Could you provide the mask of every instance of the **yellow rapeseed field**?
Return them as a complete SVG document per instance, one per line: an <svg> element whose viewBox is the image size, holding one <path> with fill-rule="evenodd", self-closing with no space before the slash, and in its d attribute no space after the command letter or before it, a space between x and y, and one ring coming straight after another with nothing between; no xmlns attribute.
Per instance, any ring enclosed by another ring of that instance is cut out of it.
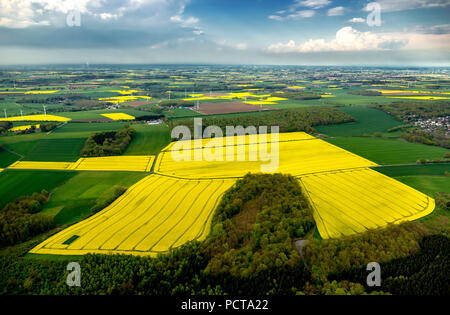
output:
<svg viewBox="0 0 450 315"><path fill-rule="evenodd" d="M113 102L120 103L125 102L142 99L147 100L149 100L153 97L145 96L127 95L123 95L125 96L116 96L112 97L100 98L97 100L108 102Z"/></svg>
<svg viewBox="0 0 450 315"><path fill-rule="evenodd" d="M260 100L262 101L244 101L244 103L252 105L273 105L277 104L276 102L266 101L264 100Z"/></svg>
<svg viewBox="0 0 450 315"><path fill-rule="evenodd" d="M111 92L115 92L123 95L126 95L141 92L137 90L111 90Z"/></svg>
<svg viewBox="0 0 450 315"><path fill-rule="evenodd" d="M59 92L59 90L53 90L51 91L28 91L24 93L26 94L51 94Z"/></svg>
<svg viewBox="0 0 450 315"><path fill-rule="evenodd" d="M398 96L396 97L390 97L388 98L405 99L409 99L426 100L435 100L450 99L450 97L446 97L428 96L404 96L400 97Z"/></svg>
<svg viewBox="0 0 450 315"><path fill-rule="evenodd" d="M73 163L69 162L51 162L31 161L17 161L7 167L10 169L29 169L56 170L65 170L70 169Z"/></svg>
<svg viewBox="0 0 450 315"><path fill-rule="evenodd" d="M40 124L36 124L38 125L30 125L17 126L9 129L9 131L15 132L16 131L22 131L27 130L32 128L32 126L35 126L37 130L39 127L40 129Z"/></svg>
<svg viewBox="0 0 450 315"><path fill-rule="evenodd" d="M433 211L435 204L433 199L404 184L371 169L358 169L302 176L300 180L308 193L314 207L314 216L320 235L324 238L331 238L363 232L369 229L384 227L388 224L412 220L425 216Z"/></svg>
<svg viewBox="0 0 450 315"><path fill-rule="evenodd" d="M152 164L153 164L154 156L108 156L104 157L95 157L81 158L76 162L72 165L70 169L74 170L97 171L135 171L146 172L150 171Z"/></svg>
<svg viewBox="0 0 450 315"><path fill-rule="evenodd" d="M89 171L128 171L149 172L154 160L154 156L109 156L105 157L93 157L81 158L74 162L52 162L30 161L16 161L7 168L16 169L31 169L54 170L66 170Z"/></svg>
<svg viewBox="0 0 450 315"><path fill-rule="evenodd" d="M50 115L46 114L48 115L32 115L16 116L5 118L0 118L0 121L54 121L63 122L71 120L68 118L54 115Z"/></svg>
<svg viewBox="0 0 450 315"><path fill-rule="evenodd" d="M83 221L76 224L51 237L34 248L29 252L43 254L80 255L91 253L118 253L151 256L168 251L192 240L202 240L208 235L213 212L223 193L234 184L235 180L183 180L157 175L150 175L129 188L126 192L109 206L100 212ZM66 243L71 238L75 240L69 244Z"/></svg>
<svg viewBox="0 0 450 315"><path fill-rule="evenodd" d="M312 173L360 167L370 167L376 164L354 154L302 132L279 134L279 142L269 143L267 147L267 152L260 153L261 146L256 145L260 142L270 141L270 134L266 138L257 136L235 137L226 138L222 143L222 138L216 139L204 139L200 142L194 140L170 145L159 154L155 167L155 172L163 174L185 178L230 178L241 177L250 172L261 172L261 165L267 165L272 157L271 152L279 147L279 166L277 171L297 176ZM214 146L217 140L217 156L222 157L222 161L217 161L196 160L196 156L204 157L216 153ZM190 161L177 161L180 155L190 157ZM257 156L257 159L250 159L251 156ZM226 147L221 147L223 142Z"/></svg>
<svg viewBox="0 0 450 315"><path fill-rule="evenodd" d="M135 118L136 117L123 113L108 113L106 114L101 114L101 115L111 119L114 120L134 120Z"/></svg>

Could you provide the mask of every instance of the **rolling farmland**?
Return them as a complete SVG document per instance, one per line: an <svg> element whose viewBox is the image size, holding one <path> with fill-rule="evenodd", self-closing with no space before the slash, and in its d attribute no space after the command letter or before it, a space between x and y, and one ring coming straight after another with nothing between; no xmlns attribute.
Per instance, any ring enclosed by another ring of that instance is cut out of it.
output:
<svg viewBox="0 0 450 315"><path fill-rule="evenodd" d="M52 170L72 170L95 171L128 171L149 172L155 156L108 156L106 157L95 157L81 158L74 162L49 162L27 161L17 161L9 166L10 169L29 169Z"/></svg>
<svg viewBox="0 0 450 315"><path fill-rule="evenodd" d="M269 151L279 146L280 158L278 171L294 174L302 184L313 206L316 224L322 238L333 238L356 233L422 217L433 211L435 203L433 199L387 176L370 169L375 163L302 132L280 134L278 140L272 141L270 137L242 136L173 142L164 149L157 159L155 173L146 177L127 190L128 191L105 209L89 218L57 234L33 249L32 253L72 255L90 253L125 253L153 256L179 246L190 240L202 240L208 233L211 216L220 197L236 180L250 171L259 173L262 161L235 161L239 156L244 159L258 152L259 145L269 143ZM35 168L52 167L62 169L85 170L150 171L154 156L120 156L116 157L82 158L74 163L16 162L12 167ZM190 158L209 151L213 148L220 151L223 161L173 161L172 152L185 151ZM245 149L241 153L236 149Z"/></svg>
<svg viewBox="0 0 450 315"><path fill-rule="evenodd" d="M51 237L33 249L30 253L51 254L76 255L91 253L123 253L154 256L158 253L166 252L191 240L203 240L209 232L209 226L213 211L222 194L233 185L234 180L181 180L155 175L149 175L131 187L110 206L93 216ZM67 240L77 238L68 245Z"/></svg>

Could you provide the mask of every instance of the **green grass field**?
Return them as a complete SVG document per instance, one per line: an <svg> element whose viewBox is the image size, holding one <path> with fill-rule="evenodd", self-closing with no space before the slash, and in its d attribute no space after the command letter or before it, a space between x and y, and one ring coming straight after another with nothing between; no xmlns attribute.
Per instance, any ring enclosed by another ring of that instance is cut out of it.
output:
<svg viewBox="0 0 450 315"><path fill-rule="evenodd" d="M76 222L80 220L87 215L89 215L91 207L95 204L96 199L106 190L112 186L117 185L128 187L145 177L147 174L128 172L74 172L77 176L73 176L64 184L55 189L49 201L44 207L42 213L54 216L55 223L60 224L68 224Z"/></svg>
<svg viewBox="0 0 450 315"><path fill-rule="evenodd" d="M443 192L450 193L450 180L448 176L426 175L411 175L409 176L402 176L394 177L395 179L408 185L434 198L436 192Z"/></svg>
<svg viewBox="0 0 450 315"><path fill-rule="evenodd" d="M205 116L201 114L189 109L183 108L184 109L178 108L174 109L172 109L164 111L164 115L169 118L182 118L186 117Z"/></svg>
<svg viewBox="0 0 450 315"><path fill-rule="evenodd" d="M43 188L50 192L55 188L76 175L76 172L64 171L32 171L10 170L6 170L0 173L0 209L7 203L21 196L30 195L35 192L40 192Z"/></svg>
<svg viewBox="0 0 450 315"><path fill-rule="evenodd" d="M330 136L360 136L364 134L372 134L376 132L384 132L393 127L401 125L402 123L394 118L394 117L380 110L361 106L356 106L352 107L339 107L338 109L350 115L356 119L356 122L352 122L343 124L324 126L319 126L315 129L320 133L326 134Z"/></svg>
<svg viewBox="0 0 450 315"><path fill-rule="evenodd" d="M122 129L126 122L117 122L97 123L93 122L89 123L89 122L84 123L70 122L52 132L56 135L52 136L55 137L59 135L57 134L64 133L72 133L85 132L92 133L102 131L110 131Z"/></svg>
<svg viewBox="0 0 450 315"><path fill-rule="evenodd" d="M70 138L68 139L41 139L37 141L35 146L26 154L24 160L31 161L51 161L58 162L63 161L72 162L77 160L80 156L80 151L83 147L86 139L84 138Z"/></svg>
<svg viewBox="0 0 450 315"><path fill-rule="evenodd" d="M6 150L2 150L1 152L0 150L0 168L4 168L8 166L19 159L21 157L17 155L10 152Z"/></svg>
<svg viewBox="0 0 450 315"><path fill-rule="evenodd" d="M446 153L450 151L444 148L440 147L408 142L398 139L375 138L369 137L338 137L327 139L326 140L331 143L377 163L382 164L393 164L414 163L421 158L431 159L438 158L442 159Z"/></svg>
<svg viewBox="0 0 450 315"><path fill-rule="evenodd" d="M129 145L124 154L125 155L155 155L160 152L160 150L169 144L171 140L168 126L166 124L156 125L135 124L131 126L137 131L135 136Z"/></svg>
<svg viewBox="0 0 450 315"><path fill-rule="evenodd" d="M450 172L450 163L438 163L434 164L424 164L410 165L388 166L374 167L373 169L379 172L392 177L404 176L419 175L445 175L445 172Z"/></svg>

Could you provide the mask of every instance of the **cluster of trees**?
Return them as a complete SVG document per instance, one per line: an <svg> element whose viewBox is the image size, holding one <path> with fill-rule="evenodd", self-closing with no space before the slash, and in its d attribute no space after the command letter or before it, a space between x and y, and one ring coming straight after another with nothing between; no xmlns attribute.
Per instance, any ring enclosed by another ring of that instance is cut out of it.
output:
<svg viewBox="0 0 450 315"><path fill-rule="evenodd" d="M12 122L8 122L6 121L4 122L0 122L0 134L6 134L9 129L13 127L13 126Z"/></svg>
<svg viewBox="0 0 450 315"><path fill-rule="evenodd" d="M122 130L116 131L101 132L93 134L87 139L85 144L83 148L80 152L82 156L87 156L91 157L96 156L102 156L119 155L123 153L133 138L136 132L129 124L126 124Z"/></svg>
<svg viewBox="0 0 450 315"><path fill-rule="evenodd" d="M423 143L423 144L440 146L445 148L450 149L450 136L446 130L436 130L432 131L420 129L419 128L415 128L401 134L401 138L402 138L409 142Z"/></svg>
<svg viewBox="0 0 450 315"><path fill-rule="evenodd" d="M32 237L42 233L53 227L53 219L39 213L42 209L43 204L47 202L49 194L44 190L40 193L34 193L30 196L23 196L10 203L6 204L4 208L0 212L0 246L4 246L13 245L17 243L22 242Z"/></svg>
<svg viewBox="0 0 450 315"><path fill-rule="evenodd" d="M40 124L40 128L41 132L48 132L56 128L61 124L59 123L55 123L49 122L51 123L42 123Z"/></svg>
<svg viewBox="0 0 450 315"><path fill-rule="evenodd" d="M436 193L435 200L437 207L448 211L450 210L450 193L441 192L437 192L439 193Z"/></svg>
<svg viewBox="0 0 450 315"><path fill-rule="evenodd" d="M241 285L239 289L241 293L253 291L253 292L266 293L272 290L271 284L263 280L266 275L277 274L285 281L297 286L301 284L300 279L295 279L305 273L302 269L302 263L298 252L293 245L293 239L303 237L315 227L311 208L296 178L289 175L275 174L248 174L226 193L218 207L212 221L211 233L207 239L202 245L202 249L210 258L205 272L214 278L221 279L229 277L240 280L239 282L251 283L258 287L257 291L253 288ZM289 275L289 271L295 271L299 273L298 275ZM284 291L288 288L278 288L274 290Z"/></svg>
<svg viewBox="0 0 450 315"><path fill-rule="evenodd" d="M213 125L220 127L225 135L226 130L226 126L242 126L245 128L249 126L255 126L257 129L260 126L268 126L268 132L270 132L270 126L279 126L280 132L292 132L296 131L317 132L312 126L343 123L347 122L354 121L353 117L335 108L334 107L309 107L293 109L278 110L255 114L221 117L216 117L204 118L202 121L203 128ZM189 127L193 136L194 119L169 121L171 129L179 125Z"/></svg>

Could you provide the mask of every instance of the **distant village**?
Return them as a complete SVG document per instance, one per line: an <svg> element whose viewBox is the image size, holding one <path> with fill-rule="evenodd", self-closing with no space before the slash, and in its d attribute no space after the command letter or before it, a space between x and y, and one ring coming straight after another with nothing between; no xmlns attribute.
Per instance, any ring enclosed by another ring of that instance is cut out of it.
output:
<svg viewBox="0 0 450 315"><path fill-rule="evenodd" d="M416 126L420 127L426 130L426 131L433 132L437 130L445 130L447 135L450 135L450 116L444 116L442 117L428 118L410 119L413 120L413 125Z"/></svg>

